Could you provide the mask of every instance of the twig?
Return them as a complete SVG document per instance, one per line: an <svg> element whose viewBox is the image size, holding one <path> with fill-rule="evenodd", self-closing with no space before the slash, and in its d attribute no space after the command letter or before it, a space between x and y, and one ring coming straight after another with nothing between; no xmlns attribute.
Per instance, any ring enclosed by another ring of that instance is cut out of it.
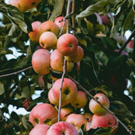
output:
<svg viewBox="0 0 135 135"><path fill-rule="evenodd" d="M73 13L72 18L72 28L76 28L75 27L75 16ZM74 13L75 9L75 0L73 0L72 5L72 12ZM75 35L75 30L73 29L73 35Z"/></svg>
<svg viewBox="0 0 135 135"><path fill-rule="evenodd" d="M94 99L93 95L90 94L85 88L81 86L79 82L78 82L70 76L67 74L66 75L74 82L75 82L78 87L79 85L79 88L83 90L87 95L98 103L106 110L110 113L114 115L117 120L127 131L130 135L132 135L132 133L122 121L116 117L114 113L106 107L95 98Z"/></svg>

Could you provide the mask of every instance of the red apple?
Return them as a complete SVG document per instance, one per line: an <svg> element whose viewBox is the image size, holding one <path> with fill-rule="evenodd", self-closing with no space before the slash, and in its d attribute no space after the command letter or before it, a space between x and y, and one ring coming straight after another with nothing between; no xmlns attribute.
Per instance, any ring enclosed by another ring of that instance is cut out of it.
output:
<svg viewBox="0 0 135 135"><path fill-rule="evenodd" d="M49 130L48 130L46 135L78 135L78 133L74 126L71 124L70 123L61 121L61 122L56 123L49 128Z"/></svg>
<svg viewBox="0 0 135 135"><path fill-rule="evenodd" d="M133 49L134 47L134 39L132 39L127 45L127 47Z"/></svg>
<svg viewBox="0 0 135 135"><path fill-rule="evenodd" d="M64 56L68 56L72 55L76 52L78 45L78 41L77 39L74 35L70 34L66 34L68 33L61 35L58 40L57 43L57 50Z"/></svg>
<svg viewBox="0 0 135 135"><path fill-rule="evenodd" d="M8 3L8 4L16 7L20 10L20 5L19 0L9 0Z"/></svg>
<svg viewBox="0 0 135 135"><path fill-rule="evenodd" d="M43 32L40 37L39 39L39 43L41 47L48 50L55 49L56 47L57 42L57 38L55 34L49 31L45 31L47 32Z"/></svg>
<svg viewBox="0 0 135 135"><path fill-rule="evenodd" d="M32 56L32 60L31 63L32 61L32 66L35 72L41 75L44 75L49 73L50 71L50 52L48 50L44 49L39 49L35 51Z"/></svg>
<svg viewBox="0 0 135 135"><path fill-rule="evenodd" d="M108 111L106 110L98 103L93 99L91 99L89 103L89 108L90 110L93 114L102 115ZM101 104L108 108L110 107L110 102L107 96L102 93L98 93L94 95L94 98L98 100Z"/></svg>
<svg viewBox="0 0 135 135"><path fill-rule="evenodd" d="M49 125L43 124L38 124L30 131L29 135L46 135L47 132L50 127Z"/></svg>
<svg viewBox="0 0 135 135"><path fill-rule="evenodd" d="M36 124L48 124L50 125L57 122L58 111L50 104L46 103L39 103L41 104L37 104L31 111L29 115L29 121L34 125L32 126L36 126Z"/></svg>

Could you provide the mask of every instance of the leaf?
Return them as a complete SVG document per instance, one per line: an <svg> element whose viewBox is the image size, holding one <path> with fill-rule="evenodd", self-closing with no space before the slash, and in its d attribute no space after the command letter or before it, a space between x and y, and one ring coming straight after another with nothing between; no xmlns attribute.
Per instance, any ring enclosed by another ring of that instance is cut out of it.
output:
<svg viewBox="0 0 135 135"><path fill-rule="evenodd" d="M4 86L2 82L0 82L0 95L2 95L5 91Z"/></svg>
<svg viewBox="0 0 135 135"><path fill-rule="evenodd" d="M83 45L86 47L87 47L87 43L86 40L78 36L77 37L78 41Z"/></svg>

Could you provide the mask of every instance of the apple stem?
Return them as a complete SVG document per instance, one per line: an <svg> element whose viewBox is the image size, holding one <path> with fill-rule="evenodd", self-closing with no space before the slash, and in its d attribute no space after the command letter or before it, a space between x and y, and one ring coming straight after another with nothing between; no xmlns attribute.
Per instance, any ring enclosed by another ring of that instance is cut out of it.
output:
<svg viewBox="0 0 135 135"><path fill-rule="evenodd" d="M132 135L132 133L124 123L119 119L115 116L114 112L113 112L106 107L95 98L94 97L94 96L89 93L83 86L81 86L79 82L78 82L70 76L71 75L66 74L68 77L69 78L74 82L75 82L78 87L84 91L87 95L98 103L106 110L110 113L114 115L114 116L117 120L127 131L130 135Z"/></svg>

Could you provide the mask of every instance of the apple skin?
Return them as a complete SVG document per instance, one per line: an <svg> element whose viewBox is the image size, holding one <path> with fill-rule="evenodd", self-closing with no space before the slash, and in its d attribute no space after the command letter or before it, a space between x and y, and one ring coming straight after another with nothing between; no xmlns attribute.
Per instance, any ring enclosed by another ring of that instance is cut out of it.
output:
<svg viewBox="0 0 135 135"><path fill-rule="evenodd" d="M66 122L70 123L75 126L76 129L79 130L83 124L86 124L87 120L83 114L72 114L74 113L71 114L67 117Z"/></svg>
<svg viewBox="0 0 135 135"><path fill-rule="evenodd" d="M76 97L73 101L72 103L71 101L71 105L76 108L82 108L87 104L88 100L86 94L82 91L77 91L77 93Z"/></svg>
<svg viewBox="0 0 135 135"><path fill-rule="evenodd" d="M61 122L58 122L51 126L47 132L47 134L45 135L64 135L62 134L67 135L78 135L78 133L74 126L71 124L67 122L59 121Z"/></svg>
<svg viewBox="0 0 135 135"><path fill-rule="evenodd" d="M31 111L29 115L29 121L34 125L32 126L36 126L38 124L47 124L48 126L47 120L50 120L48 121L52 123L50 124L53 124L57 122L58 111L50 104L46 103L39 103L41 104L37 104Z"/></svg>
<svg viewBox="0 0 135 135"><path fill-rule="evenodd" d="M9 0L8 3L8 4L16 7L20 10L20 5L19 0Z"/></svg>
<svg viewBox="0 0 135 135"><path fill-rule="evenodd" d="M65 58L67 61L76 63L82 60L84 55L84 52L81 46L78 46L76 51L73 55L67 56L65 56Z"/></svg>
<svg viewBox="0 0 135 135"><path fill-rule="evenodd" d="M51 32L47 31L45 32L43 32L40 37L39 39L39 43L41 47L48 50L55 49L56 47L57 42L57 38L55 34Z"/></svg>
<svg viewBox="0 0 135 135"><path fill-rule="evenodd" d="M64 61L64 57L59 53L57 49L56 49L51 53L50 60L50 65L52 69L59 72L63 72ZM67 70L66 68L67 72L71 72L74 66L74 63L72 62L67 62Z"/></svg>
<svg viewBox="0 0 135 135"><path fill-rule="evenodd" d="M37 50L33 53L31 63L32 61L32 66L35 72L41 75L44 75L49 73L50 71L50 52L48 50L44 49L39 49Z"/></svg>
<svg viewBox="0 0 135 135"><path fill-rule="evenodd" d="M58 26L53 22L48 20L49 21L46 21L41 24L39 29L40 33L41 34L46 31L48 31L53 32L57 37L59 34L60 30Z"/></svg>
<svg viewBox="0 0 135 135"><path fill-rule="evenodd" d="M47 132L50 127L49 125L43 124L38 124L30 131L29 135L46 135Z"/></svg>
<svg viewBox="0 0 135 135"><path fill-rule="evenodd" d="M61 32L64 22L62 19L65 17L62 16L58 16L60 17L56 17L54 21L54 22L59 28ZM69 20L65 19L65 23L62 34L66 33L67 25L68 21Z"/></svg>
<svg viewBox="0 0 135 135"><path fill-rule="evenodd" d="M127 45L127 47L133 49L134 47L134 39L132 39Z"/></svg>
<svg viewBox="0 0 135 135"><path fill-rule="evenodd" d="M31 41L38 43L39 41L40 33L39 32L39 28L42 23L40 21L36 21L31 24L32 26L33 31L29 32L28 34Z"/></svg>
<svg viewBox="0 0 135 135"><path fill-rule="evenodd" d="M78 41L76 37L74 35L66 33L66 34L61 35L58 40L57 43L57 50L64 56L68 56L72 55L76 52L78 45Z"/></svg>
<svg viewBox="0 0 135 135"><path fill-rule="evenodd" d="M68 104L72 102L76 97L77 91L77 87L75 83L71 80L68 78L64 78L63 84L62 87L62 96L61 100L62 102L61 107L63 107ZM61 83L62 79L63 78L61 78L57 80L53 83L53 87L51 88L52 92L53 101L50 97L52 97L50 96L48 96L49 99L51 103L57 102L55 103L58 103L59 102L60 88ZM58 106L60 104L54 104Z"/></svg>
<svg viewBox="0 0 135 135"><path fill-rule="evenodd" d="M106 110L98 103L93 99L91 99L89 103L89 108L90 110L93 114L102 115L108 111ZM106 107L109 108L110 106L110 102L107 96L102 93L98 93L94 95L94 99L95 98L102 104Z"/></svg>

